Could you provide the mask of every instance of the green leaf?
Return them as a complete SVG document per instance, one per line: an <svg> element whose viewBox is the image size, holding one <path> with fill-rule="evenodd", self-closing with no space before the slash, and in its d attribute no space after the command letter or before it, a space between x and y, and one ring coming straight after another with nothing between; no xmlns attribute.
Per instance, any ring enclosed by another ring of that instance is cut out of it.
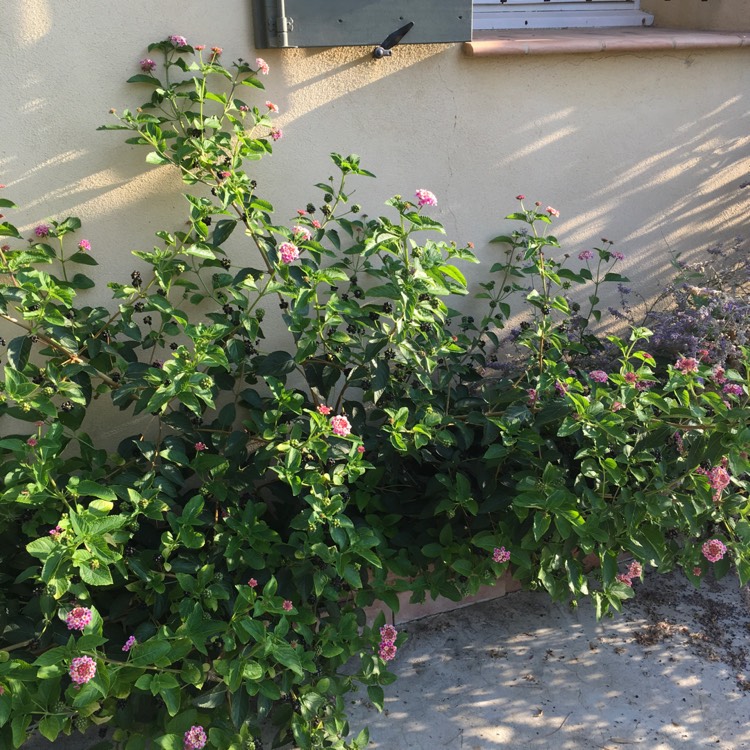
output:
<svg viewBox="0 0 750 750"><path fill-rule="evenodd" d="M146 157L145 161L150 164L157 165L169 164L170 160L156 152L150 152Z"/></svg>
<svg viewBox="0 0 750 750"><path fill-rule="evenodd" d="M212 244L216 246L221 246L229 237L233 232L237 225L237 221L232 219L225 219L217 222L213 232L212 240Z"/></svg>
<svg viewBox="0 0 750 750"><path fill-rule="evenodd" d="M382 687L378 685L371 685L367 687L367 692L369 700L381 713L384 709L384 691Z"/></svg>

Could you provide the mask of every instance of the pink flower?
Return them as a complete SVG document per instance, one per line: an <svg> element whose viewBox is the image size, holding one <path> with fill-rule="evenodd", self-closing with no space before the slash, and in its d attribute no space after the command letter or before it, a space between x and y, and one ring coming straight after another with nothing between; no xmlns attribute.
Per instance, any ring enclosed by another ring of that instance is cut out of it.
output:
<svg viewBox="0 0 750 750"><path fill-rule="evenodd" d="M80 251L86 252L91 250L91 244L87 239L83 239L78 243L78 247Z"/></svg>
<svg viewBox="0 0 750 750"><path fill-rule="evenodd" d="M616 412L624 408L625 408L625 406L622 402L618 401L614 401L612 404L611 408L613 412Z"/></svg>
<svg viewBox="0 0 750 750"><path fill-rule="evenodd" d="M219 172L219 177L222 179L226 179L230 177L232 172L224 170Z"/></svg>
<svg viewBox="0 0 750 750"><path fill-rule="evenodd" d="M626 574L616 574L616 580L632 588L632 582L630 577Z"/></svg>
<svg viewBox="0 0 750 750"><path fill-rule="evenodd" d="M68 614L66 618L67 626L69 630L76 630L83 631L86 626L92 621L92 611L88 608L79 606L72 609Z"/></svg>
<svg viewBox="0 0 750 750"><path fill-rule="evenodd" d="M677 430L674 434L674 438L677 449L680 454L682 454L685 452L684 443L681 433Z"/></svg>
<svg viewBox="0 0 750 750"><path fill-rule="evenodd" d="M380 643L379 648L379 655L382 660L387 662L394 659L397 651L397 647L391 642L384 641Z"/></svg>
<svg viewBox="0 0 750 750"><path fill-rule="evenodd" d="M320 414L324 415L328 415L332 412L332 408L324 404L320 404L317 408L317 410Z"/></svg>
<svg viewBox="0 0 750 750"><path fill-rule="evenodd" d="M492 558L494 562L499 563L505 563L510 559L511 553L503 547L494 549Z"/></svg>
<svg viewBox="0 0 750 750"><path fill-rule="evenodd" d="M315 219L316 220L312 220L312 226L317 229L321 228L321 224L319 220Z"/></svg>
<svg viewBox="0 0 750 750"><path fill-rule="evenodd" d="M418 189L415 194L417 198L419 207L426 206L437 206L437 200L434 194L428 190L422 189Z"/></svg>
<svg viewBox="0 0 750 750"><path fill-rule="evenodd" d="M627 573L627 576L632 579L633 578L640 578L642 575L642 565L637 561L632 561L629 566Z"/></svg>
<svg viewBox="0 0 750 750"><path fill-rule="evenodd" d="M536 388L527 389L528 403L527 401L528 406L534 406L538 399L538 392Z"/></svg>
<svg viewBox="0 0 750 750"><path fill-rule="evenodd" d="M612 251L612 255L615 259L616 260L620 261L624 260L624 254L618 251L614 251L613 253Z"/></svg>
<svg viewBox="0 0 750 750"><path fill-rule="evenodd" d="M257 587L258 583L258 581L254 578L250 578L247 583L248 586L253 589Z"/></svg>
<svg viewBox="0 0 750 750"><path fill-rule="evenodd" d="M122 652L129 652L133 646L137 643L135 636L131 635L126 641L122 648Z"/></svg>
<svg viewBox="0 0 750 750"><path fill-rule="evenodd" d="M592 370L589 374L589 378L594 381L599 383L603 383L607 382L608 378L607 373L601 370Z"/></svg>
<svg viewBox="0 0 750 750"><path fill-rule="evenodd" d="M278 246L279 255L281 259L285 264L289 264L295 261L299 256L299 250L293 243L285 242Z"/></svg>
<svg viewBox="0 0 750 750"><path fill-rule="evenodd" d="M305 210L301 209L297 209L297 214L300 216L305 216L307 212Z"/></svg>
<svg viewBox="0 0 750 750"><path fill-rule="evenodd" d="M37 444L37 439L31 435L26 442L30 447L35 447Z"/></svg>
<svg viewBox="0 0 750 750"><path fill-rule="evenodd" d="M293 608L293 603L289 600L284 600L282 607L285 611L291 611Z"/></svg>
<svg viewBox="0 0 750 750"><path fill-rule="evenodd" d="M545 210L550 216L559 217L559 211L550 206L547 206Z"/></svg>
<svg viewBox="0 0 750 750"><path fill-rule="evenodd" d="M730 483L730 475L724 467L720 466L715 466L706 473L710 486L719 492L726 488Z"/></svg>
<svg viewBox="0 0 750 750"><path fill-rule="evenodd" d="M204 443L199 441L195 443L194 447L197 452L201 452L206 450L208 446Z"/></svg>
<svg viewBox="0 0 750 750"><path fill-rule="evenodd" d="M692 372L697 372L698 368L698 362L695 358L683 357L677 361L674 365L675 369L679 370L685 374Z"/></svg>
<svg viewBox="0 0 750 750"><path fill-rule="evenodd" d="M295 225L292 229L293 234L297 240L302 242L310 240L312 235L310 231L307 227Z"/></svg>
<svg viewBox="0 0 750 750"><path fill-rule="evenodd" d="M342 415L338 415L331 417L331 428L334 434L340 436L344 437L350 434L351 430L351 425L346 417Z"/></svg>
<svg viewBox="0 0 750 750"><path fill-rule="evenodd" d="M63 533L63 529L58 524L57 526L49 531L49 535L56 539Z"/></svg>
<svg viewBox="0 0 750 750"><path fill-rule="evenodd" d="M276 141L280 140L283 136L283 132L281 129L273 128L270 133L270 137L275 141Z"/></svg>
<svg viewBox="0 0 750 750"><path fill-rule="evenodd" d="M526 196L524 194L520 194L516 196L516 200L522 201L524 200Z"/></svg>
<svg viewBox="0 0 750 750"><path fill-rule="evenodd" d="M718 366L713 369L713 376L716 380L720 385L726 381L725 374L726 370L722 367Z"/></svg>
<svg viewBox="0 0 750 750"><path fill-rule="evenodd" d="M157 67L155 61L149 58L145 58L140 60L139 64L142 71L147 73L152 71Z"/></svg>
<svg viewBox="0 0 750 750"><path fill-rule="evenodd" d="M692 571L693 575L697 577L698 576L702 575L702 570L699 566L695 566Z"/></svg>
<svg viewBox="0 0 750 750"><path fill-rule="evenodd" d="M194 48L197 51L202 51L205 49L205 45L201 44L202 45L195 45Z"/></svg>
<svg viewBox="0 0 750 750"><path fill-rule="evenodd" d="M559 380L555 382L555 388L556 392L560 395L564 395L568 392L568 388L566 384Z"/></svg>
<svg viewBox="0 0 750 750"><path fill-rule="evenodd" d="M636 384L638 380L638 376L634 371L629 371L624 374L624 378L627 383L632 384Z"/></svg>
<svg viewBox="0 0 750 750"><path fill-rule="evenodd" d="M266 101L265 103L270 112L276 113L280 112L278 106L274 103L270 101Z"/></svg>
<svg viewBox="0 0 750 750"><path fill-rule="evenodd" d="M69 670L70 678L76 683L80 685L88 682L95 676L97 667L95 660L89 656L75 657L71 663Z"/></svg>
<svg viewBox="0 0 750 750"><path fill-rule="evenodd" d="M706 542L702 545L702 552L705 558L710 562L716 562L721 560L727 551L727 548L724 543L717 539L713 539Z"/></svg>
<svg viewBox="0 0 750 750"><path fill-rule="evenodd" d="M249 110L250 109L248 105L240 105L238 109L242 112L248 112Z"/></svg>
<svg viewBox="0 0 750 750"><path fill-rule="evenodd" d="M726 383L723 387L723 392L728 395L739 396L743 395L743 390L741 386L737 384L731 383Z"/></svg>
<svg viewBox="0 0 750 750"><path fill-rule="evenodd" d="M264 75L268 75L270 69L269 66L263 58L256 58L255 65L259 72Z"/></svg>
<svg viewBox="0 0 750 750"><path fill-rule="evenodd" d="M365 448L363 445L359 445L358 447L357 445L357 451L359 454L363 454L365 452Z"/></svg>
<svg viewBox="0 0 750 750"><path fill-rule="evenodd" d="M171 35L168 40L178 47L184 47L188 45L186 38L178 35Z"/></svg>
<svg viewBox="0 0 750 750"><path fill-rule="evenodd" d="M48 237L50 232L50 227L45 224L41 224L36 226L34 231L37 237L44 238Z"/></svg>
<svg viewBox="0 0 750 750"><path fill-rule="evenodd" d="M208 738L203 727L199 725L194 725L184 734L184 750L201 750L205 747Z"/></svg>
<svg viewBox="0 0 750 750"><path fill-rule="evenodd" d="M211 60L213 60L222 55L223 49L219 47L212 47L211 50Z"/></svg>
<svg viewBox="0 0 750 750"><path fill-rule="evenodd" d="M593 252L590 250L583 250L585 251L581 251L578 255L578 259L584 261L585 261L589 260L593 258Z"/></svg>
<svg viewBox="0 0 750 750"><path fill-rule="evenodd" d="M393 643L397 639L398 632L393 625L388 624L381 627L379 631L381 637L381 641Z"/></svg>

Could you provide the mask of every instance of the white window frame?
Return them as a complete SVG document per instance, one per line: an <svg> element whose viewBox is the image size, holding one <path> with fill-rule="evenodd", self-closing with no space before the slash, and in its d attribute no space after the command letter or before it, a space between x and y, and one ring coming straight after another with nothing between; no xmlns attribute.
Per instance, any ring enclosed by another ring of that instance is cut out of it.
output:
<svg viewBox="0 0 750 750"><path fill-rule="evenodd" d="M474 30L506 29L587 28L650 26L653 22L653 15L640 11L640 0L473 0Z"/></svg>

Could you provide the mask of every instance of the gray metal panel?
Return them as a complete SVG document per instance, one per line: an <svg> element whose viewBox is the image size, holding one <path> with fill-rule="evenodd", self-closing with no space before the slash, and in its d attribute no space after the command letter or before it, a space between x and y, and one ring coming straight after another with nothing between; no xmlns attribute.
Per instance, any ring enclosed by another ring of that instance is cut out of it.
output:
<svg viewBox="0 0 750 750"><path fill-rule="evenodd" d="M291 47L316 47L376 45L383 41L387 35L411 21L415 24L402 42L411 44L467 41L471 39L472 17L472 0L252 0L256 49L288 46ZM284 14L288 20L286 44L281 34L282 30L276 20Z"/></svg>

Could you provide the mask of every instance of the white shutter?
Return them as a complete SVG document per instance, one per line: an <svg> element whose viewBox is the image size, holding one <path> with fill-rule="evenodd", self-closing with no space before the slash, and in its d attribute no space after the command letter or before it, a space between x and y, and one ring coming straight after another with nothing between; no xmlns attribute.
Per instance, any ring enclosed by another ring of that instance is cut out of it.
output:
<svg viewBox="0 0 750 750"><path fill-rule="evenodd" d="M573 28L586 28L624 26L647 26L653 24L653 16L640 11L640 0L474 0L474 29Z"/></svg>

